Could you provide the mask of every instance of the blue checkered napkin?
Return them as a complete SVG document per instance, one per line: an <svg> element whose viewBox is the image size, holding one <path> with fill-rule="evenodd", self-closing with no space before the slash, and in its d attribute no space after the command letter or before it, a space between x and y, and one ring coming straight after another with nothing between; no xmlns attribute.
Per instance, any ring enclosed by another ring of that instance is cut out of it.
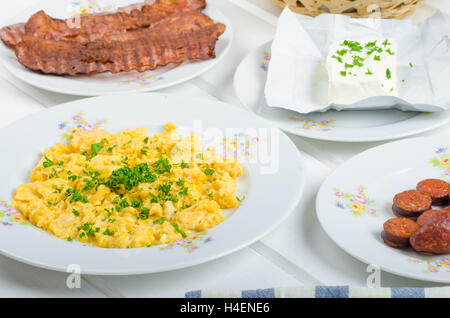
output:
<svg viewBox="0 0 450 318"><path fill-rule="evenodd" d="M302 286L300 287L274 288L265 289L234 291L217 291L199 290L187 292L185 295L186 298L450 298L450 287L422 288L370 288L360 287L338 286Z"/></svg>

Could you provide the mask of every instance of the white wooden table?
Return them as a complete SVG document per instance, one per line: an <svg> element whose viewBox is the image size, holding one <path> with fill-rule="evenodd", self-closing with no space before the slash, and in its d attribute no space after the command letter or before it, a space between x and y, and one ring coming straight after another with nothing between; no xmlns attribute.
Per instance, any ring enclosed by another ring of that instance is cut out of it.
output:
<svg viewBox="0 0 450 318"><path fill-rule="evenodd" d="M232 290L305 285L349 285L366 286L367 266L345 253L327 237L317 221L314 204L316 193L321 183L337 165L356 154L381 143L332 143L291 136L293 140L306 157L308 187L301 202L287 221L271 234L253 245L226 257L192 268L157 274L121 277L83 276L80 290L66 288L67 275L32 267L0 256L0 297L183 297L186 291L200 289L219 289ZM223 62L201 77L162 91L179 95L215 99L240 105L234 93L232 80L237 65L251 50L272 39L278 15L282 12L268 0L208 0L210 4L220 9L231 21L235 36L231 51ZM1 67L0 72L0 128L27 115L64 102L74 100L78 97L55 94L32 87L17 80ZM381 287L428 287L441 285L408 279L382 272ZM0 25L30 5L37 4L39 0L4 1L0 5ZM427 0L425 5L418 9L411 18L417 21L433 13L436 7L450 15L450 2L446 0ZM447 126L422 135L450 134L450 127Z"/></svg>

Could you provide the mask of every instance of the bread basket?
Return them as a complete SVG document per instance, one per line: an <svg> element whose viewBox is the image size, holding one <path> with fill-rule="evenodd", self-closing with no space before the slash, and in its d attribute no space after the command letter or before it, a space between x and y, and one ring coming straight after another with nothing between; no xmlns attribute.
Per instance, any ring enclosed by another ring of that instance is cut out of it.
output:
<svg viewBox="0 0 450 318"><path fill-rule="evenodd" d="M271 1L283 8L287 5L294 12L311 16L316 16L323 13L343 14L357 18L365 18L370 16L375 17L378 15L378 17L389 19L401 19L407 16L413 12L415 8L422 4L425 0L273 0Z"/></svg>

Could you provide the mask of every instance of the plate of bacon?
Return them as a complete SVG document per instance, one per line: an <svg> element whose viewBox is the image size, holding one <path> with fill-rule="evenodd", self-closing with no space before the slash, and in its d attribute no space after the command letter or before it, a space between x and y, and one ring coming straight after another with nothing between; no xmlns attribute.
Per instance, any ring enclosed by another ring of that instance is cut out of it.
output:
<svg viewBox="0 0 450 318"><path fill-rule="evenodd" d="M226 54L231 46L232 38L231 25L225 16L217 10L207 5L206 0L148 0L139 4L134 0L81 0L77 1L65 0L45 0L35 7L28 9L0 30L0 37L4 45L0 50L0 59L7 70L25 82L46 90L73 95L88 96L106 95L115 93L151 91L175 85L200 75L216 65Z"/></svg>

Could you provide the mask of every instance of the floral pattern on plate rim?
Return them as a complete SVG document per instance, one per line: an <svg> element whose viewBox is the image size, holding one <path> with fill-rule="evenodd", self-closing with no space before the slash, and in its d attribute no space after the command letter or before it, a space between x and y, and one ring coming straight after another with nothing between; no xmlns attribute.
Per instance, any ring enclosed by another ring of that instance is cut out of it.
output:
<svg viewBox="0 0 450 318"><path fill-rule="evenodd" d="M378 213L376 209L377 203L373 200L369 198L366 192L367 189L364 186L360 186L357 190L357 194L347 193L342 191L338 188L333 188L335 199L335 206L343 211L347 210L356 216L361 216L365 213L371 216L378 217Z"/></svg>
<svg viewBox="0 0 450 318"><path fill-rule="evenodd" d="M0 200L0 225L10 227L8 226L13 226L14 224L18 224L27 226L31 225L29 223L21 213L10 204L6 201Z"/></svg>
<svg viewBox="0 0 450 318"><path fill-rule="evenodd" d="M426 267L423 272L427 274L432 273L450 273L450 257L446 256L441 258L437 259L436 258L428 257L420 259L416 258L408 258L408 262L415 264L421 264L426 265Z"/></svg>
<svg viewBox="0 0 450 318"><path fill-rule="evenodd" d="M158 81L164 80L164 76L154 75L150 75L146 72L142 73L139 73L133 76L132 76L128 79L118 82L118 85L123 85L136 84L141 87L144 87Z"/></svg>
<svg viewBox="0 0 450 318"><path fill-rule="evenodd" d="M189 253L191 253L199 249L200 247L213 241L212 237L207 235L207 232L203 232L195 235L191 237L183 239L179 241L171 243L169 243L159 247L160 252L161 251L165 251L170 250L176 247L181 247L185 249Z"/></svg>
<svg viewBox="0 0 450 318"><path fill-rule="evenodd" d="M438 156L436 156L428 162L433 165L435 167L439 167L443 169L444 171L441 175L441 177L449 177L450 175L450 147L441 147L437 149L436 148L435 154Z"/></svg>
<svg viewBox="0 0 450 318"><path fill-rule="evenodd" d="M289 120L301 123L303 125L295 127L302 130L307 130L320 131L324 132L331 131L336 126L332 125L337 121L335 120L323 120L319 121L315 119L311 118L304 117L290 116Z"/></svg>
<svg viewBox="0 0 450 318"><path fill-rule="evenodd" d="M264 51L264 55L263 60L260 65L260 67L262 70L267 72L268 71L268 67L271 57L271 53Z"/></svg>
<svg viewBox="0 0 450 318"><path fill-rule="evenodd" d="M71 121L66 121L58 125L58 129L64 131L61 139L66 142L70 141L74 133L79 130L89 131L97 129L108 122L105 120L96 120L93 124L89 124L84 118L84 114L80 112L71 117ZM202 246L214 240L211 236L207 236L206 232L194 235L191 237L167 244L159 247L160 250L164 251L173 249L175 247L181 247L185 249L190 253L198 249ZM22 218L22 220L25 224L29 225L28 221L16 210L14 209L17 221L13 219L13 221L19 222L17 215L18 213ZM2 222L2 203L8 208L12 208L1 201L0 202L0 222ZM236 150L237 153L242 153L246 154L250 151ZM248 149L247 143L243 143L246 147L242 149ZM245 136L243 135L237 134L236 136ZM237 143L234 145L241 145L241 143ZM3 225L13 225L8 223Z"/></svg>
<svg viewBox="0 0 450 318"><path fill-rule="evenodd" d="M113 12L117 11L117 6L114 4L102 4L106 1L98 0L80 0L76 1L72 1L69 6L68 11L70 12L70 16L73 17L82 14L104 13Z"/></svg>
<svg viewBox="0 0 450 318"><path fill-rule="evenodd" d="M70 141L75 133L80 130L85 131L90 131L101 127L108 122L105 120L98 120L92 123L87 122L84 118L84 114L80 112L75 115L71 117L70 121L65 121L62 123L58 124L58 129L64 132L61 137L62 142L70 142Z"/></svg>

